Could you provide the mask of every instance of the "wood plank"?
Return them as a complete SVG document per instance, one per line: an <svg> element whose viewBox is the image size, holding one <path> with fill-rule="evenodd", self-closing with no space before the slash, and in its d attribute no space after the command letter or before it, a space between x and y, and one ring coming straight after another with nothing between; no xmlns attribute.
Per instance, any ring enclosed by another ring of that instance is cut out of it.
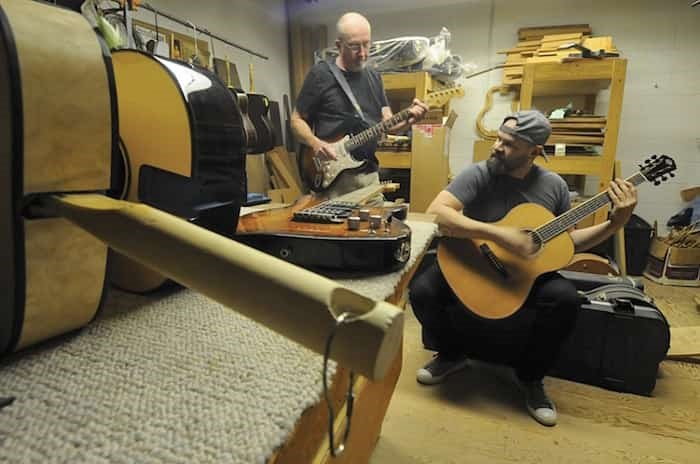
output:
<svg viewBox="0 0 700 464"><path fill-rule="evenodd" d="M689 327L673 327L670 329L671 333L671 341L669 350L666 357L670 359L679 358L683 358L691 356L700 356L700 326L691 326Z"/></svg>
<svg viewBox="0 0 700 464"><path fill-rule="evenodd" d="M301 195L301 186L297 182L281 158L280 153L277 149L281 149L283 147L276 147L272 151L266 152L266 157L269 163L270 162L279 181L283 182L286 186L286 188L291 189L296 196L297 197Z"/></svg>

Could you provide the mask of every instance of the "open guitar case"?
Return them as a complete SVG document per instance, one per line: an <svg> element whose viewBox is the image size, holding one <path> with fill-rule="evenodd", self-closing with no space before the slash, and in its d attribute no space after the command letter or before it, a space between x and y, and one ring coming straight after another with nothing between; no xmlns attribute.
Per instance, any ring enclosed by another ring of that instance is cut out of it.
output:
<svg viewBox="0 0 700 464"><path fill-rule="evenodd" d="M639 280L623 277L612 277L581 272L559 271L563 276L572 281L580 292L583 302L574 331L563 347L556 365L550 374L554 376L617 391L650 396L655 387L659 363L666 357L670 344L670 332L667 320L654 303L644 292L643 283Z"/></svg>

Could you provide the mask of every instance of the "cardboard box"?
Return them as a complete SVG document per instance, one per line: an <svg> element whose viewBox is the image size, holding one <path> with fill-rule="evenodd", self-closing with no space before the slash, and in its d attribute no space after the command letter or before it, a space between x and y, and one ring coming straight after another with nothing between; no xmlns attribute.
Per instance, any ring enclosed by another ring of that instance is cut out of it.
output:
<svg viewBox="0 0 700 464"><path fill-rule="evenodd" d="M656 282L667 285L692 286L700 286L700 248L679 248L668 245L662 241L656 236L651 244L646 268L644 272L644 276Z"/></svg>

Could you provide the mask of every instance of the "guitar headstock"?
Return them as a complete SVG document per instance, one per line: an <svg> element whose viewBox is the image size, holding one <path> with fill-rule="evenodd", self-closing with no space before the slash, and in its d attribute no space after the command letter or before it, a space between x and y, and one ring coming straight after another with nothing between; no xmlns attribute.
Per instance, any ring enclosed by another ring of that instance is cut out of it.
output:
<svg viewBox="0 0 700 464"><path fill-rule="evenodd" d="M463 97L465 93L464 89L461 85L457 85L459 86L450 87L443 89L434 91L426 95L426 99L425 103L431 107L440 107L448 103L451 98Z"/></svg>
<svg viewBox="0 0 700 464"><path fill-rule="evenodd" d="M641 174L650 182L652 182L657 185L671 177L675 177L676 163L672 158L666 155L657 155L655 154L646 159L643 163L639 165Z"/></svg>

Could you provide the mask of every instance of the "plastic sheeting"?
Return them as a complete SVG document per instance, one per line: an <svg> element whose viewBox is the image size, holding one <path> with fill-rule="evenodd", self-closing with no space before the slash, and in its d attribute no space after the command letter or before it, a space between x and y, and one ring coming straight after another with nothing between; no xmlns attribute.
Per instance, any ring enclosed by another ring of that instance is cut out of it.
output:
<svg viewBox="0 0 700 464"><path fill-rule="evenodd" d="M426 71L436 78L443 81L453 81L477 68L474 64L464 64L460 56L452 54L449 48L451 37L450 33L444 26L438 35L430 38L417 36L400 37L386 40L377 41L372 44L369 54L368 65L380 72L401 72ZM333 46L316 53L316 61L334 58L338 55L338 50Z"/></svg>

